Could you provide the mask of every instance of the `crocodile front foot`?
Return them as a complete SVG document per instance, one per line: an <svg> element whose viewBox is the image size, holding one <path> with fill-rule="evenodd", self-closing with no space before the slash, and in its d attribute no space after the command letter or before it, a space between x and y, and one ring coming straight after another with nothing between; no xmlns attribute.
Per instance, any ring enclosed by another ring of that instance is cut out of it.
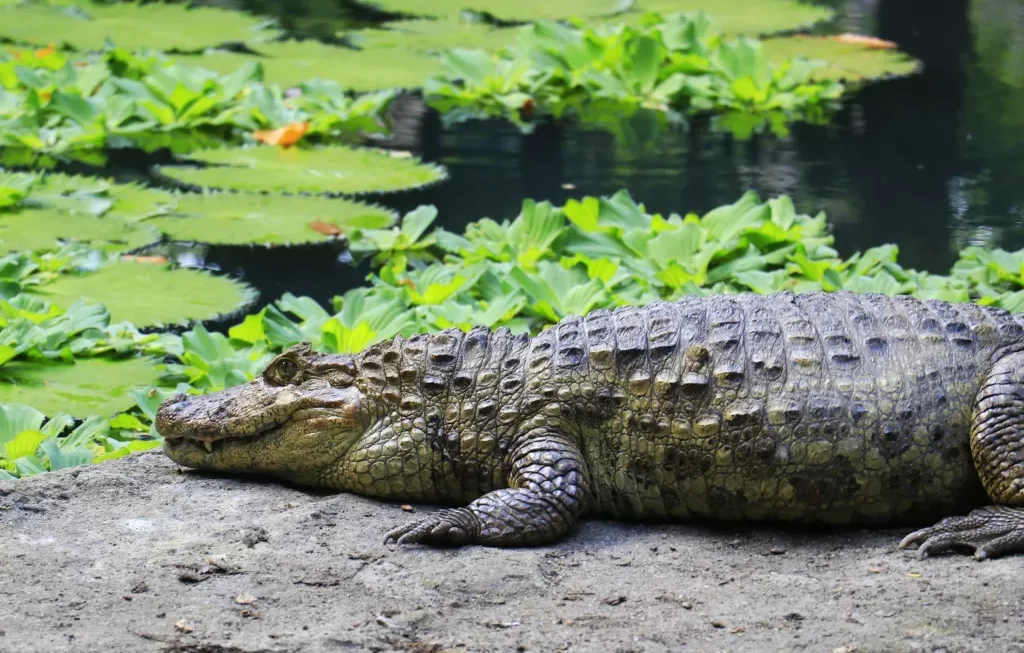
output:
<svg viewBox="0 0 1024 653"><path fill-rule="evenodd" d="M973 549L976 561L998 557L1009 553L1024 552L1024 508L1001 506L988 506L973 511L967 515L946 518L934 526L911 533L900 542L898 549L905 549L916 544L920 545L917 552L918 559L923 559L930 554L942 552L961 547Z"/></svg>
<svg viewBox="0 0 1024 653"><path fill-rule="evenodd" d="M461 545L475 541L480 531L480 522L470 509L459 508L455 509L444 509L431 514L422 519L408 523L387 533L384 540L385 544L393 543L400 544L438 544Z"/></svg>

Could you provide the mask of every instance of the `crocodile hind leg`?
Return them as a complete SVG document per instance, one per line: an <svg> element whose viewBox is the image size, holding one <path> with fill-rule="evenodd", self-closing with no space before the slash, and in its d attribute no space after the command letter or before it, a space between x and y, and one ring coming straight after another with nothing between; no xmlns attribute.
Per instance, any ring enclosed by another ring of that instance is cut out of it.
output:
<svg viewBox="0 0 1024 653"><path fill-rule="evenodd" d="M565 435L544 430L530 433L511 453L511 470L508 487L484 494L466 507L441 510L391 531L385 536L385 543L464 544L480 544L492 546L539 545L557 540L567 532L581 512L586 491L586 476L581 454L577 444Z"/></svg>
<svg viewBox="0 0 1024 653"><path fill-rule="evenodd" d="M962 547L974 549L974 558L981 560L1011 553L1024 553L1024 353L1014 353L1004 357L996 363L976 397L971 428L971 449L976 468L985 489L995 505L980 508L967 515L947 518L932 527L911 533L899 544L900 549L919 544L918 557Z"/></svg>

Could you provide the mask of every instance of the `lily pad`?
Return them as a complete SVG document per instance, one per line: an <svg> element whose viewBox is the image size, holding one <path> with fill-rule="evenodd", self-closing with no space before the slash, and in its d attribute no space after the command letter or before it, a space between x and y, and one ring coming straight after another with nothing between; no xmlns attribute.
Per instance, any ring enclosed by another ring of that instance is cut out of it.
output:
<svg viewBox="0 0 1024 653"><path fill-rule="evenodd" d="M713 19L717 28L727 34L740 34L763 35L804 28L834 18L834 11L828 8L794 0L636 0L629 17L619 22L635 22L645 13L650 12L665 14L685 12L705 12Z"/></svg>
<svg viewBox="0 0 1024 653"><path fill-rule="evenodd" d="M324 193L355 194L396 191L421 187L444 179L448 174L442 166L424 164L412 157L400 158L372 149L339 147L305 149L264 147L231 148L208 150L191 154L190 158L213 165L204 168L173 166L160 168L161 173L177 181L202 187L251 191L271 191L291 193Z"/></svg>
<svg viewBox="0 0 1024 653"><path fill-rule="evenodd" d="M0 7L0 37L14 42L41 45L53 43L66 45L79 50L101 50L105 39L110 38L120 47L129 49L196 50L224 43L250 41L273 33L262 31L265 22L241 12L210 8L189 8L184 5L156 2L144 4L81 2L72 7L32 4Z"/></svg>
<svg viewBox="0 0 1024 653"><path fill-rule="evenodd" d="M132 407L134 401L128 392L134 389L155 385L161 374L154 360L138 357L118 360L103 358L81 358L72 363L58 362L9 362L0 368L0 404L18 403L29 405L48 415L63 413L82 418L97 415L109 416Z"/></svg>
<svg viewBox="0 0 1024 653"><path fill-rule="evenodd" d="M851 41L837 40L837 37L819 37L799 35L791 37L770 38L763 41L765 52L771 60L778 62L795 57L801 57L827 61L829 65L813 71L812 77L817 80L868 81L885 77L910 75L918 71L921 65L919 61L898 50L874 47Z"/></svg>
<svg viewBox="0 0 1024 653"><path fill-rule="evenodd" d="M182 194L176 198L176 208L170 213L146 221L174 240L232 245L278 245L321 242L337 234L346 234L357 228L379 229L391 226L398 218L397 213L385 208L348 199L302 196L220 193L216 194Z"/></svg>
<svg viewBox="0 0 1024 653"><path fill-rule="evenodd" d="M386 12L415 16L439 18L456 17L466 10L489 14L497 18L510 21L532 21L546 19L561 19L573 17L611 16L629 8L631 2L620 0L514 0L431 0L427 3L423 0L362 0L361 4Z"/></svg>
<svg viewBox="0 0 1024 653"><path fill-rule="evenodd" d="M197 269L174 268L164 265L122 260L87 273L63 275L52 282L31 290L57 305L65 308L80 299L102 303L110 310L112 323L127 321L141 327L181 324L214 319L236 312L250 305L257 293L245 283Z"/></svg>
<svg viewBox="0 0 1024 653"><path fill-rule="evenodd" d="M361 48L377 51L388 48L404 48L425 53L437 53L450 48L484 49L494 51L516 43L520 28L499 28L485 23L450 20L411 19L386 23L379 28L342 32L338 36L345 36Z"/></svg>
<svg viewBox="0 0 1024 653"><path fill-rule="evenodd" d="M358 92L400 88L421 88L427 77L441 70L440 59L404 48L376 48L372 50L361 50L327 45L314 41L288 41L263 44L255 47L263 57L227 52L212 52L180 59L222 74L229 74L245 64L256 60L263 65L265 82L291 86L313 79L333 80L350 90Z"/></svg>
<svg viewBox="0 0 1024 653"><path fill-rule="evenodd" d="M116 251L132 249L158 241L161 237L157 230L146 225L130 224L111 216L98 216L60 211L53 209L24 209L11 213L0 213L0 251L5 252L28 250L34 251L56 249L60 240L83 243Z"/></svg>

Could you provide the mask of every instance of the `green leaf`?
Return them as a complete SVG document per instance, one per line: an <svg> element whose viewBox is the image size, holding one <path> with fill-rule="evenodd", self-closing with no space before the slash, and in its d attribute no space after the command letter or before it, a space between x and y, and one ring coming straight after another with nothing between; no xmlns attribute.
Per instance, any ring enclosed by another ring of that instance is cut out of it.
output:
<svg viewBox="0 0 1024 653"><path fill-rule="evenodd" d="M55 471L86 464L92 462L93 456L92 452L87 449L81 448L64 448L59 445L57 439L51 437L41 444L41 448L48 461L48 466L51 471Z"/></svg>
<svg viewBox="0 0 1024 653"><path fill-rule="evenodd" d="M47 436L45 433L37 430L24 430L17 434L12 440L8 441L4 444L5 455L8 460L15 461L21 458L35 454L40 445Z"/></svg>
<svg viewBox="0 0 1024 653"><path fill-rule="evenodd" d="M375 48L360 50L329 45L312 40L265 43L254 47L261 56L258 60L264 70L264 78L267 83L294 86L313 79L334 81L346 89L357 92L404 88L409 89L422 87L425 79L441 70L440 58L404 48ZM235 71L239 66L252 61L252 55L229 52L210 52L202 55L180 58L181 61L223 74Z"/></svg>
<svg viewBox="0 0 1024 653"><path fill-rule="evenodd" d="M390 13L441 18L457 17L465 10L487 13L506 21L534 21L544 19L560 19L581 16L611 16L631 6L633 2L621 2L621 0L561 0L555 3L544 0L520 0L516 2L508 2L504 0L432 0L428 3L418 0L367 0L365 4Z"/></svg>
<svg viewBox="0 0 1024 653"><path fill-rule="evenodd" d="M72 213L50 209L25 209L9 214L0 214L0 251L18 251L29 250L38 251L59 249L61 241L82 243L114 250L134 249L159 240L160 236L158 231L149 226L129 224L114 217L99 217L78 213Z"/></svg>
<svg viewBox="0 0 1024 653"><path fill-rule="evenodd" d="M348 199L299 196L218 193L214 194L183 194L175 198L174 208L168 213L146 221L173 240L233 245L261 244L266 245L283 245L321 242L334 237L334 232L350 236L355 229L388 227L397 220L397 214L389 209Z"/></svg>
<svg viewBox="0 0 1024 653"><path fill-rule="evenodd" d="M206 321L240 310L254 299L255 293L247 284L225 277L212 275L206 271L122 260L102 267L94 272L61 276L52 282L32 291L59 306L68 306L80 299L103 304L109 309L112 323L125 321L140 326L183 324L193 321Z"/></svg>
<svg viewBox="0 0 1024 653"><path fill-rule="evenodd" d="M160 376L156 365L147 359L135 358L117 361L100 358L87 358L71 363L45 363L11 362L0 369L0 403L30 405L50 414L61 412L84 418L94 415L110 415L130 408L135 401L128 394L129 390L154 384Z"/></svg>
<svg viewBox="0 0 1024 653"><path fill-rule="evenodd" d="M260 21L241 12L210 8L189 8L184 5L158 2L145 4L125 3L105 4L90 2L80 11L69 11L58 5L24 4L0 8L0 37L15 41L43 46L49 43L63 43L81 50L101 50L107 38L115 39L120 47L130 50L148 49L161 50L195 50L227 42L251 40L259 36Z"/></svg>
<svg viewBox="0 0 1024 653"><path fill-rule="evenodd" d="M783 37L767 39L763 42L765 54L771 62L779 63L798 57L809 58L826 64L810 71L809 75L812 80L868 81L889 76L905 76L916 72L921 66L921 62L898 50L873 48L854 43L842 42L829 37L814 37L802 35L798 37Z"/></svg>
<svg viewBox="0 0 1024 653"><path fill-rule="evenodd" d="M206 187L240 190L354 194L402 190L420 187L445 179L447 172L440 166L423 164L412 158L397 158L375 150L332 147L309 149L282 149L270 147L211 149L190 155L193 159L214 165L204 168L180 167L160 167L161 173L180 182Z"/></svg>

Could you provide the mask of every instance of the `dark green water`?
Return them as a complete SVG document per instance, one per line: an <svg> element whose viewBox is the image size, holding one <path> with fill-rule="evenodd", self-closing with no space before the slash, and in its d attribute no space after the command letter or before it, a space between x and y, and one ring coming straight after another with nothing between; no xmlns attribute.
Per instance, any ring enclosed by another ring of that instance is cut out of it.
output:
<svg viewBox="0 0 1024 653"><path fill-rule="evenodd" d="M413 103L403 107L395 145L448 167L451 179L428 190L384 197L381 201L407 211L422 202L438 206L441 224L453 231L480 217L512 218L525 198L558 202L585 194L609 194L625 187L650 209L665 212L703 211L734 200L745 190L754 189L764 197L788 193L802 212L827 211L840 249L844 254L887 242L899 245L903 265L939 272L947 271L962 247L977 244L1015 249L1024 247L1024 0L852 0L834 3L842 14L829 31L859 31L892 40L927 64L921 75L869 85L849 101L830 126L797 126L788 139L766 136L742 143L698 125L685 132L668 132L646 147L621 145L608 133L579 126L548 126L527 137L502 122L472 122L445 130L436 116ZM322 248L274 252L236 248L212 248L203 259L254 283L269 301L287 290L325 300L362 282L366 271L336 261L337 252ZM289 15L308 29L335 29L348 15L334 3L296 3Z"/></svg>

